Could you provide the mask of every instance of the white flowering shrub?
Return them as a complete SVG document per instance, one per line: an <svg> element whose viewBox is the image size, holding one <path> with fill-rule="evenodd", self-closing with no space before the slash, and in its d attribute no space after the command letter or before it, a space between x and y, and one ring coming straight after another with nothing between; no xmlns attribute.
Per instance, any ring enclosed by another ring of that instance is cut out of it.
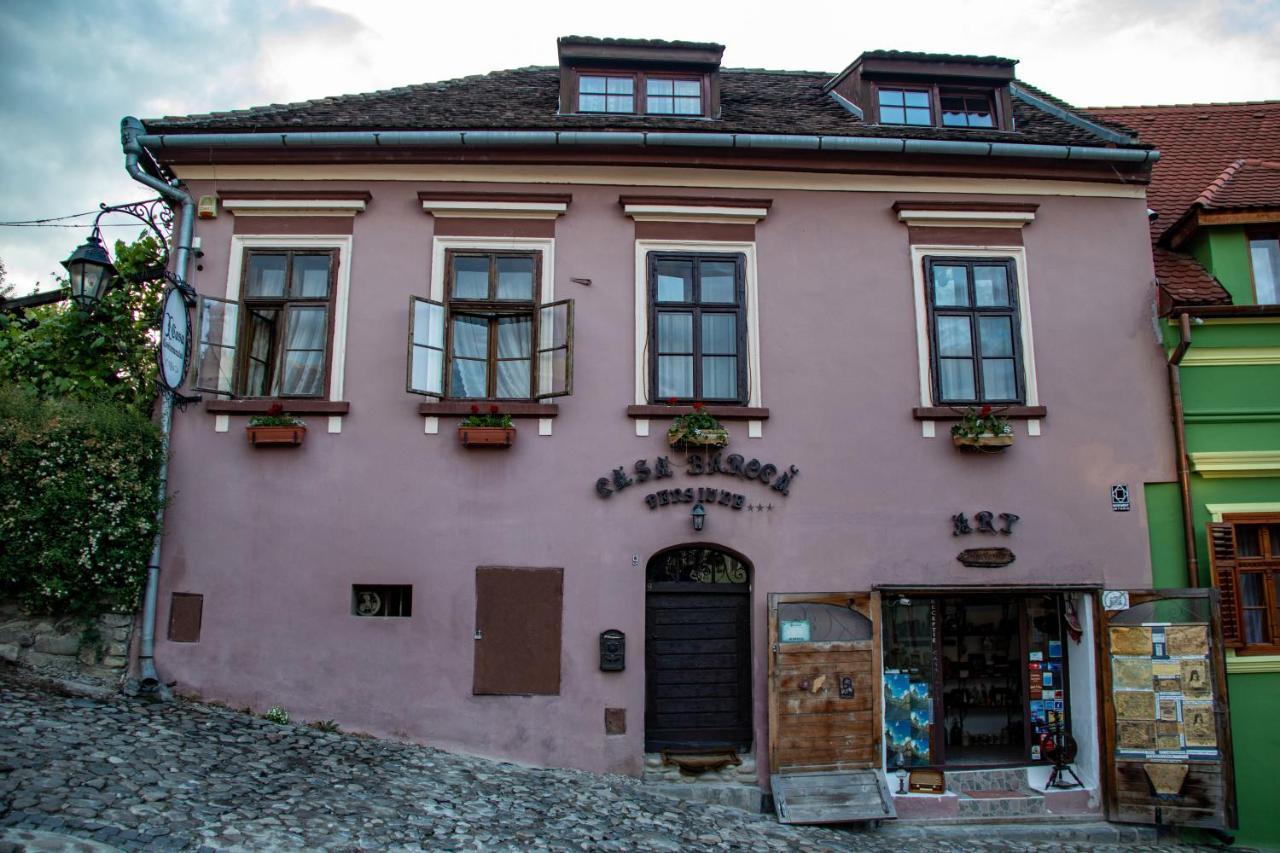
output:
<svg viewBox="0 0 1280 853"><path fill-rule="evenodd" d="M162 456L160 433L149 420L114 403L40 400L12 386L0 386L0 596L18 600L31 611L90 617L106 611L129 611L136 607L156 531L157 488Z"/></svg>

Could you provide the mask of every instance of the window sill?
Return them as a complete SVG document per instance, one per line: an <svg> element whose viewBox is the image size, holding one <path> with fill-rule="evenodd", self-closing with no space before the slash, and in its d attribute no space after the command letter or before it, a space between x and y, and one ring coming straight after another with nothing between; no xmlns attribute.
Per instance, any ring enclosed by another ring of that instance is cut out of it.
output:
<svg viewBox="0 0 1280 853"><path fill-rule="evenodd" d="M204 404L205 411L211 414L224 415L259 415L268 414L273 406L280 405L284 414L308 415L344 415L349 413L350 403L346 401L311 400L278 398L262 398L264 399L233 400L213 399L207 400Z"/></svg>
<svg viewBox="0 0 1280 853"><path fill-rule="evenodd" d="M700 411L721 420L764 420L770 417L770 409L762 407L748 407L732 405L704 405ZM694 413L695 409L691 406L649 405L631 405L626 408L628 417L645 419L674 417Z"/></svg>
<svg viewBox="0 0 1280 853"><path fill-rule="evenodd" d="M514 418L552 418L558 416L559 404L527 402L470 401L442 401L440 402L424 402L419 405L418 410L419 415L435 417L444 416L468 416L472 414L472 406L478 406L483 413L487 413L490 406L497 406L501 414L509 415Z"/></svg>
<svg viewBox="0 0 1280 853"><path fill-rule="evenodd" d="M992 413L1000 417L1013 420L1039 419L1046 417L1047 411L1045 406L1003 406L992 405ZM961 420L965 414L965 408L943 406L945 407L913 407L912 414L914 419L923 421L942 420Z"/></svg>

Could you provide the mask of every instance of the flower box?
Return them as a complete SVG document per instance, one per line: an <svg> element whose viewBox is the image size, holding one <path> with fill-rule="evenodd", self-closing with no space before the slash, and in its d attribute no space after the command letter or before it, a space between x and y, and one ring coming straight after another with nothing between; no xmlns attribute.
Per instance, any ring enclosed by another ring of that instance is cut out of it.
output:
<svg viewBox="0 0 1280 853"><path fill-rule="evenodd" d="M464 447L488 447L503 448L510 447L514 440L516 429L512 427L460 426L458 430L459 437Z"/></svg>
<svg viewBox="0 0 1280 853"><path fill-rule="evenodd" d="M683 449L695 447L702 448L724 448L729 442L729 435L726 429L716 429L682 430L674 429L669 431L667 437L668 443L677 449Z"/></svg>
<svg viewBox="0 0 1280 853"><path fill-rule="evenodd" d="M247 426L246 431L250 444L256 447L273 446L298 446L302 444L307 430L304 425L291 425L287 426Z"/></svg>
<svg viewBox="0 0 1280 853"><path fill-rule="evenodd" d="M997 434L985 434L978 436L952 435L954 445L964 450L974 450L986 452L1001 452L1014 443L1014 437L1011 433Z"/></svg>

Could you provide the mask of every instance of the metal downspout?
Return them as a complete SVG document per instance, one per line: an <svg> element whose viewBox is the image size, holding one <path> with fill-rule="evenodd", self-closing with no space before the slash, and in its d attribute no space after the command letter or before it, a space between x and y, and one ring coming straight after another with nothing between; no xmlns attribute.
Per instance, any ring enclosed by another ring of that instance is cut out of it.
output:
<svg viewBox="0 0 1280 853"><path fill-rule="evenodd" d="M165 693L154 663L155 631L165 504L167 492L168 464L173 412L173 395L164 389L161 394L160 426L162 437L162 460L157 491L158 506L156 516L157 526L148 568L139 656L139 689L145 693ZM121 139L126 161L125 170L137 181L157 191L165 198L181 205L175 249L174 273L185 282L190 265L195 206L190 195L184 190L145 173L139 165L142 148L137 138L145 131L140 121L132 116L121 121Z"/></svg>
<svg viewBox="0 0 1280 853"><path fill-rule="evenodd" d="M1190 588L1199 587L1199 573L1192 516L1189 461L1186 444L1184 414L1180 380L1180 364L1191 342L1190 317L1185 311L1179 317L1180 341L1169 358L1168 366L1173 424L1177 457L1177 468L1180 491L1187 574Z"/></svg>

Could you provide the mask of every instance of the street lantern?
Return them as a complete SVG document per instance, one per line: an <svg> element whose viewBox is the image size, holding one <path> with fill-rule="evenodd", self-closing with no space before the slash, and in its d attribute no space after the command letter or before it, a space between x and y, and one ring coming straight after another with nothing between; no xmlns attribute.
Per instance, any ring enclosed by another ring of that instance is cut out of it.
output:
<svg viewBox="0 0 1280 853"><path fill-rule="evenodd" d="M691 513L692 523L694 531L702 531L705 523L706 510L700 502L692 508Z"/></svg>
<svg viewBox="0 0 1280 853"><path fill-rule="evenodd" d="M113 282L117 273L95 229L89 238L62 263L69 273L71 297L83 310L90 311L96 306Z"/></svg>

